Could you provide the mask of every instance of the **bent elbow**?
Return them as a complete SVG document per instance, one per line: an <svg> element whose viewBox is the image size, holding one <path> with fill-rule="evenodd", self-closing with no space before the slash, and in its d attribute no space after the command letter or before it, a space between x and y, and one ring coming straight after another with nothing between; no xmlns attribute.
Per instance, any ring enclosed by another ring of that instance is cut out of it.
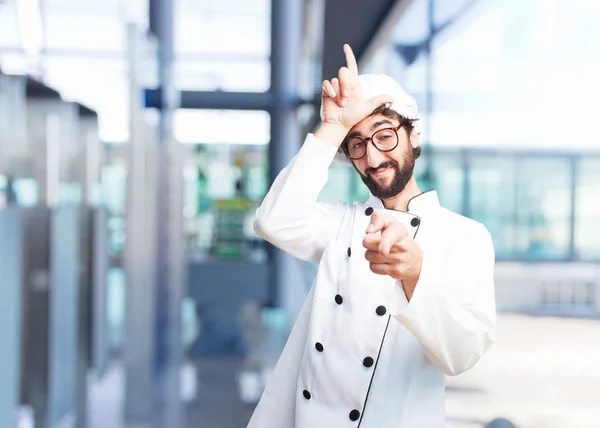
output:
<svg viewBox="0 0 600 428"><path fill-rule="evenodd" d="M450 376L457 376L469 370L474 367L479 360L481 356L475 356L474 354L471 358L457 359L447 362L440 367L440 369L445 375Z"/></svg>
<svg viewBox="0 0 600 428"><path fill-rule="evenodd" d="M470 352L465 354L460 354L450 359L440 368L445 375L450 376L457 376L473 368L480 360L488 350L494 341L494 337L491 332L487 332L480 337L473 345Z"/></svg>
<svg viewBox="0 0 600 428"><path fill-rule="evenodd" d="M253 224L254 230L256 234L257 235L263 239L270 241L269 237L271 236L271 232L269 231L268 222L261 216L257 214L256 218L254 220Z"/></svg>
<svg viewBox="0 0 600 428"><path fill-rule="evenodd" d="M272 217L268 218L265 216L258 213L253 223L254 230L256 235L272 244L277 246L277 242L280 242L282 238L282 230L284 229L281 224L276 221L274 221Z"/></svg>
<svg viewBox="0 0 600 428"><path fill-rule="evenodd" d="M445 375L450 376L457 376L469 370L476 364L477 360L471 362L459 362L452 364L446 365L442 367L442 371Z"/></svg>

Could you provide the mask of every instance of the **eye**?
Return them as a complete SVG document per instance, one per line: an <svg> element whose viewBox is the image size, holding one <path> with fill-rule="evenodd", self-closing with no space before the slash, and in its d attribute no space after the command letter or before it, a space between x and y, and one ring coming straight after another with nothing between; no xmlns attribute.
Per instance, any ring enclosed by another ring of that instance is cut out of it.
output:
<svg viewBox="0 0 600 428"><path fill-rule="evenodd" d="M380 131L377 133L377 137L379 140L383 140L388 139L393 137L393 131L391 130L386 130L388 129Z"/></svg>
<svg viewBox="0 0 600 428"><path fill-rule="evenodd" d="M361 148L364 144L364 141L363 141L359 139L352 139L354 140L350 140L348 146L351 149L357 149Z"/></svg>

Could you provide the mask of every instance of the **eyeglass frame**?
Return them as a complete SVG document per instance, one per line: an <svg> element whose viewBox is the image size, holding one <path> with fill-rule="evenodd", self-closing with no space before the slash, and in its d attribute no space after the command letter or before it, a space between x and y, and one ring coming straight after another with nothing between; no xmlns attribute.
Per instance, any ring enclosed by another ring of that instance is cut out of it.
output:
<svg viewBox="0 0 600 428"><path fill-rule="evenodd" d="M358 158L354 158L350 157L348 147L347 148L349 139L345 139L345 140L342 144L342 150L347 158L351 160L359 160L363 158L367 155L367 148L369 141L379 151L383 153L391 152L397 148L399 144L398 130L402 128L406 124L401 122L397 127L382 128L374 132L370 138L363 138L356 136L350 139L358 139L365 142L365 152L362 156ZM394 147L390 149L384 150L379 149L372 139L378 133L387 130L393 130L396 136L396 143Z"/></svg>

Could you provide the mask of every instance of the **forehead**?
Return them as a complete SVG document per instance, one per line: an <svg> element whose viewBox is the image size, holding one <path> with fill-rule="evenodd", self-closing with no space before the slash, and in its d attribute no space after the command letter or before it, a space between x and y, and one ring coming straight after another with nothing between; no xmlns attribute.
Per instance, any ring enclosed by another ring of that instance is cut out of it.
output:
<svg viewBox="0 0 600 428"><path fill-rule="evenodd" d="M369 116L350 129L349 135L355 133L359 133L363 135L369 134L373 131L383 126L390 126L390 124L396 125L396 120L392 118L387 117L380 113L378 113L373 115Z"/></svg>

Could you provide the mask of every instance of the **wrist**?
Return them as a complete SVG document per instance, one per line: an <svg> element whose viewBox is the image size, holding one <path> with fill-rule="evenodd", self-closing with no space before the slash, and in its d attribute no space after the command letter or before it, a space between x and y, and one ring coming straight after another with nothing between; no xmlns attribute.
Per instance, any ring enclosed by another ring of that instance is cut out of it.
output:
<svg viewBox="0 0 600 428"><path fill-rule="evenodd" d="M420 267L416 272L412 272L401 280L404 291L409 302L412 297L413 293L416 288L420 278Z"/></svg>
<svg viewBox="0 0 600 428"><path fill-rule="evenodd" d="M350 129L341 124L333 123L328 123L324 122L315 133L314 136L319 139L332 145L338 148L341 144L350 130Z"/></svg>
<svg viewBox="0 0 600 428"><path fill-rule="evenodd" d="M404 292L408 301L410 301L416 288L418 281L418 279L410 279L406 278L401 281Z"/></svg>

